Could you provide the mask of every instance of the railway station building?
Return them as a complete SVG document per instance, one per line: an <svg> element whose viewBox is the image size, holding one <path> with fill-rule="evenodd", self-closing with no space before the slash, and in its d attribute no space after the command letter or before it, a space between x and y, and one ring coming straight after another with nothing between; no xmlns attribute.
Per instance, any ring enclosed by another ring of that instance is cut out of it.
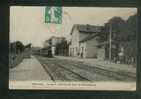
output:
<svg viewBox="0 0 141 99"><path fill-rule="evenodd" d="M98 41L98 39L99 39L102 27L103 26L98 26L90 25L86 24L86 25L79 24L75 24L72 28L71 35L71 41L69 47L69 56L77 57L86 58L99 58L104 59L105 57L105 46L100 44Z"/></svg>

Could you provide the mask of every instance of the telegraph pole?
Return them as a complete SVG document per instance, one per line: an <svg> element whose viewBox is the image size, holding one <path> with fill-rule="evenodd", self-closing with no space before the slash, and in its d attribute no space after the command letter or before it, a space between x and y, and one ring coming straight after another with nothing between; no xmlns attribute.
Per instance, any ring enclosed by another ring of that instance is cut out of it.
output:
<svg viewBox="0 0 141 99"><path fill-rule="evenodd" d="M112 24L110 23L109 36L109 60L111 64L112 56L112 51L111 53L112 49Z"/></svg>

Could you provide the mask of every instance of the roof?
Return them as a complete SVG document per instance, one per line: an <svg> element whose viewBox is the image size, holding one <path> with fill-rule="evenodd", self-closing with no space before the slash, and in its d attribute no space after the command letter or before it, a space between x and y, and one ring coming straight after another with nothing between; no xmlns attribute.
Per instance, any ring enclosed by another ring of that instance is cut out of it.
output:
<svg viewBox="0 0 141 99"><path fill-rule="evenodd" d="M99 33L95 33L97 34L92 34L79 41L80 42L84 42L92 39L99 35Z"/></svg>
<svg viewBox="0 0 141 99"><path fill-rule="evenodd" d="M51 36L50 39L56 38L57 39L64 39L66 38L62 36L62 37L55 36Z"/></svg>
<svg viewBox="0 0 141 99"><path fill-rule="evenodd" d="M71 31L71 36L73 31L75 27L76 28L78 29L80 33L96 33L101 32L101 30L102 26L98 26L86 24L87 25L81 24L74 24Z"/></svg>
<svg viewBox="0 0 141 99"><path fill-rule="evenodd" d="M100 45L106 45L110 43L108 40L100 43L98 44ZM114 41L113 39L111 43L114 44L118 44L119 42Z"/></svg>

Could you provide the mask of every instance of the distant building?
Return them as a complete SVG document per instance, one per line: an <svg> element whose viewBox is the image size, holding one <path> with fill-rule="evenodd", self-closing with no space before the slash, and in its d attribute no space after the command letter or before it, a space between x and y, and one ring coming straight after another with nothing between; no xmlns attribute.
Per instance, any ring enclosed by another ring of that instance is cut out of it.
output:
<svg viewBox="0 0 141 99"><path fill-rule="evenodd" d="M51 43L51 44L52 55L55 55L57 49L56 48L57 44L59 44L66 39L63 37L57 37L53 36L49 39Z"/></svg>
<svg viewBox="0 0 141 99"><path fill-rule="evenodd" d="M56 47L55 55L64 56L68 56L69 46L69 44L67 40L66 39L64 40L60 43L57 44Z"/></svg>
<svg viewBox="0 0 141 99"><path fill-rule="evenodd" d="M52 37L44 42L44 48L52 47L51 48L52 55L55 55L56 53L56 46L65 40L65 37L58 37L52 36Z"/></svg>
<svg viewBox="0 0 141 99"><path fill-rule="evenodd" d="M54 46L59 43L61 43L64 39L65 41L65 37L57 37L53 36L48 40L50 41L52 46Z"/></svg>
<svg viewBox="0 0 141 99"><path fill-rule="evenodd" d="M102 28L101 26L85 25L76 24L72 27L71 36L71 41L69 47L69 56L72 56L86 58L98 58L99 54L100 56L100 58L104 58L105 56L104 57L105 53L105 49L102 45L102 47L99 47L99 44L98 39L101 32L101 28Z"/></svg>

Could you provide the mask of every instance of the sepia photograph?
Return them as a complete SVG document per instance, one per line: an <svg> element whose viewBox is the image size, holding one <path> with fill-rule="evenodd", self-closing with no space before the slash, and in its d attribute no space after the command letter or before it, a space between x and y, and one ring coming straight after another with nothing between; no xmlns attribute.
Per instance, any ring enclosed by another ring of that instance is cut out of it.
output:
<svg viewBox="0 0 141 99"><path fill-rule="evenodd" d="M132 91L136 90L136 78L137 58L137 8L119 7L71 7L49 6L10 6L10 22L9 26L10 30L9 37L9 89L32 89L39 90L37 89L50 90L125 90Z"/></svg>

